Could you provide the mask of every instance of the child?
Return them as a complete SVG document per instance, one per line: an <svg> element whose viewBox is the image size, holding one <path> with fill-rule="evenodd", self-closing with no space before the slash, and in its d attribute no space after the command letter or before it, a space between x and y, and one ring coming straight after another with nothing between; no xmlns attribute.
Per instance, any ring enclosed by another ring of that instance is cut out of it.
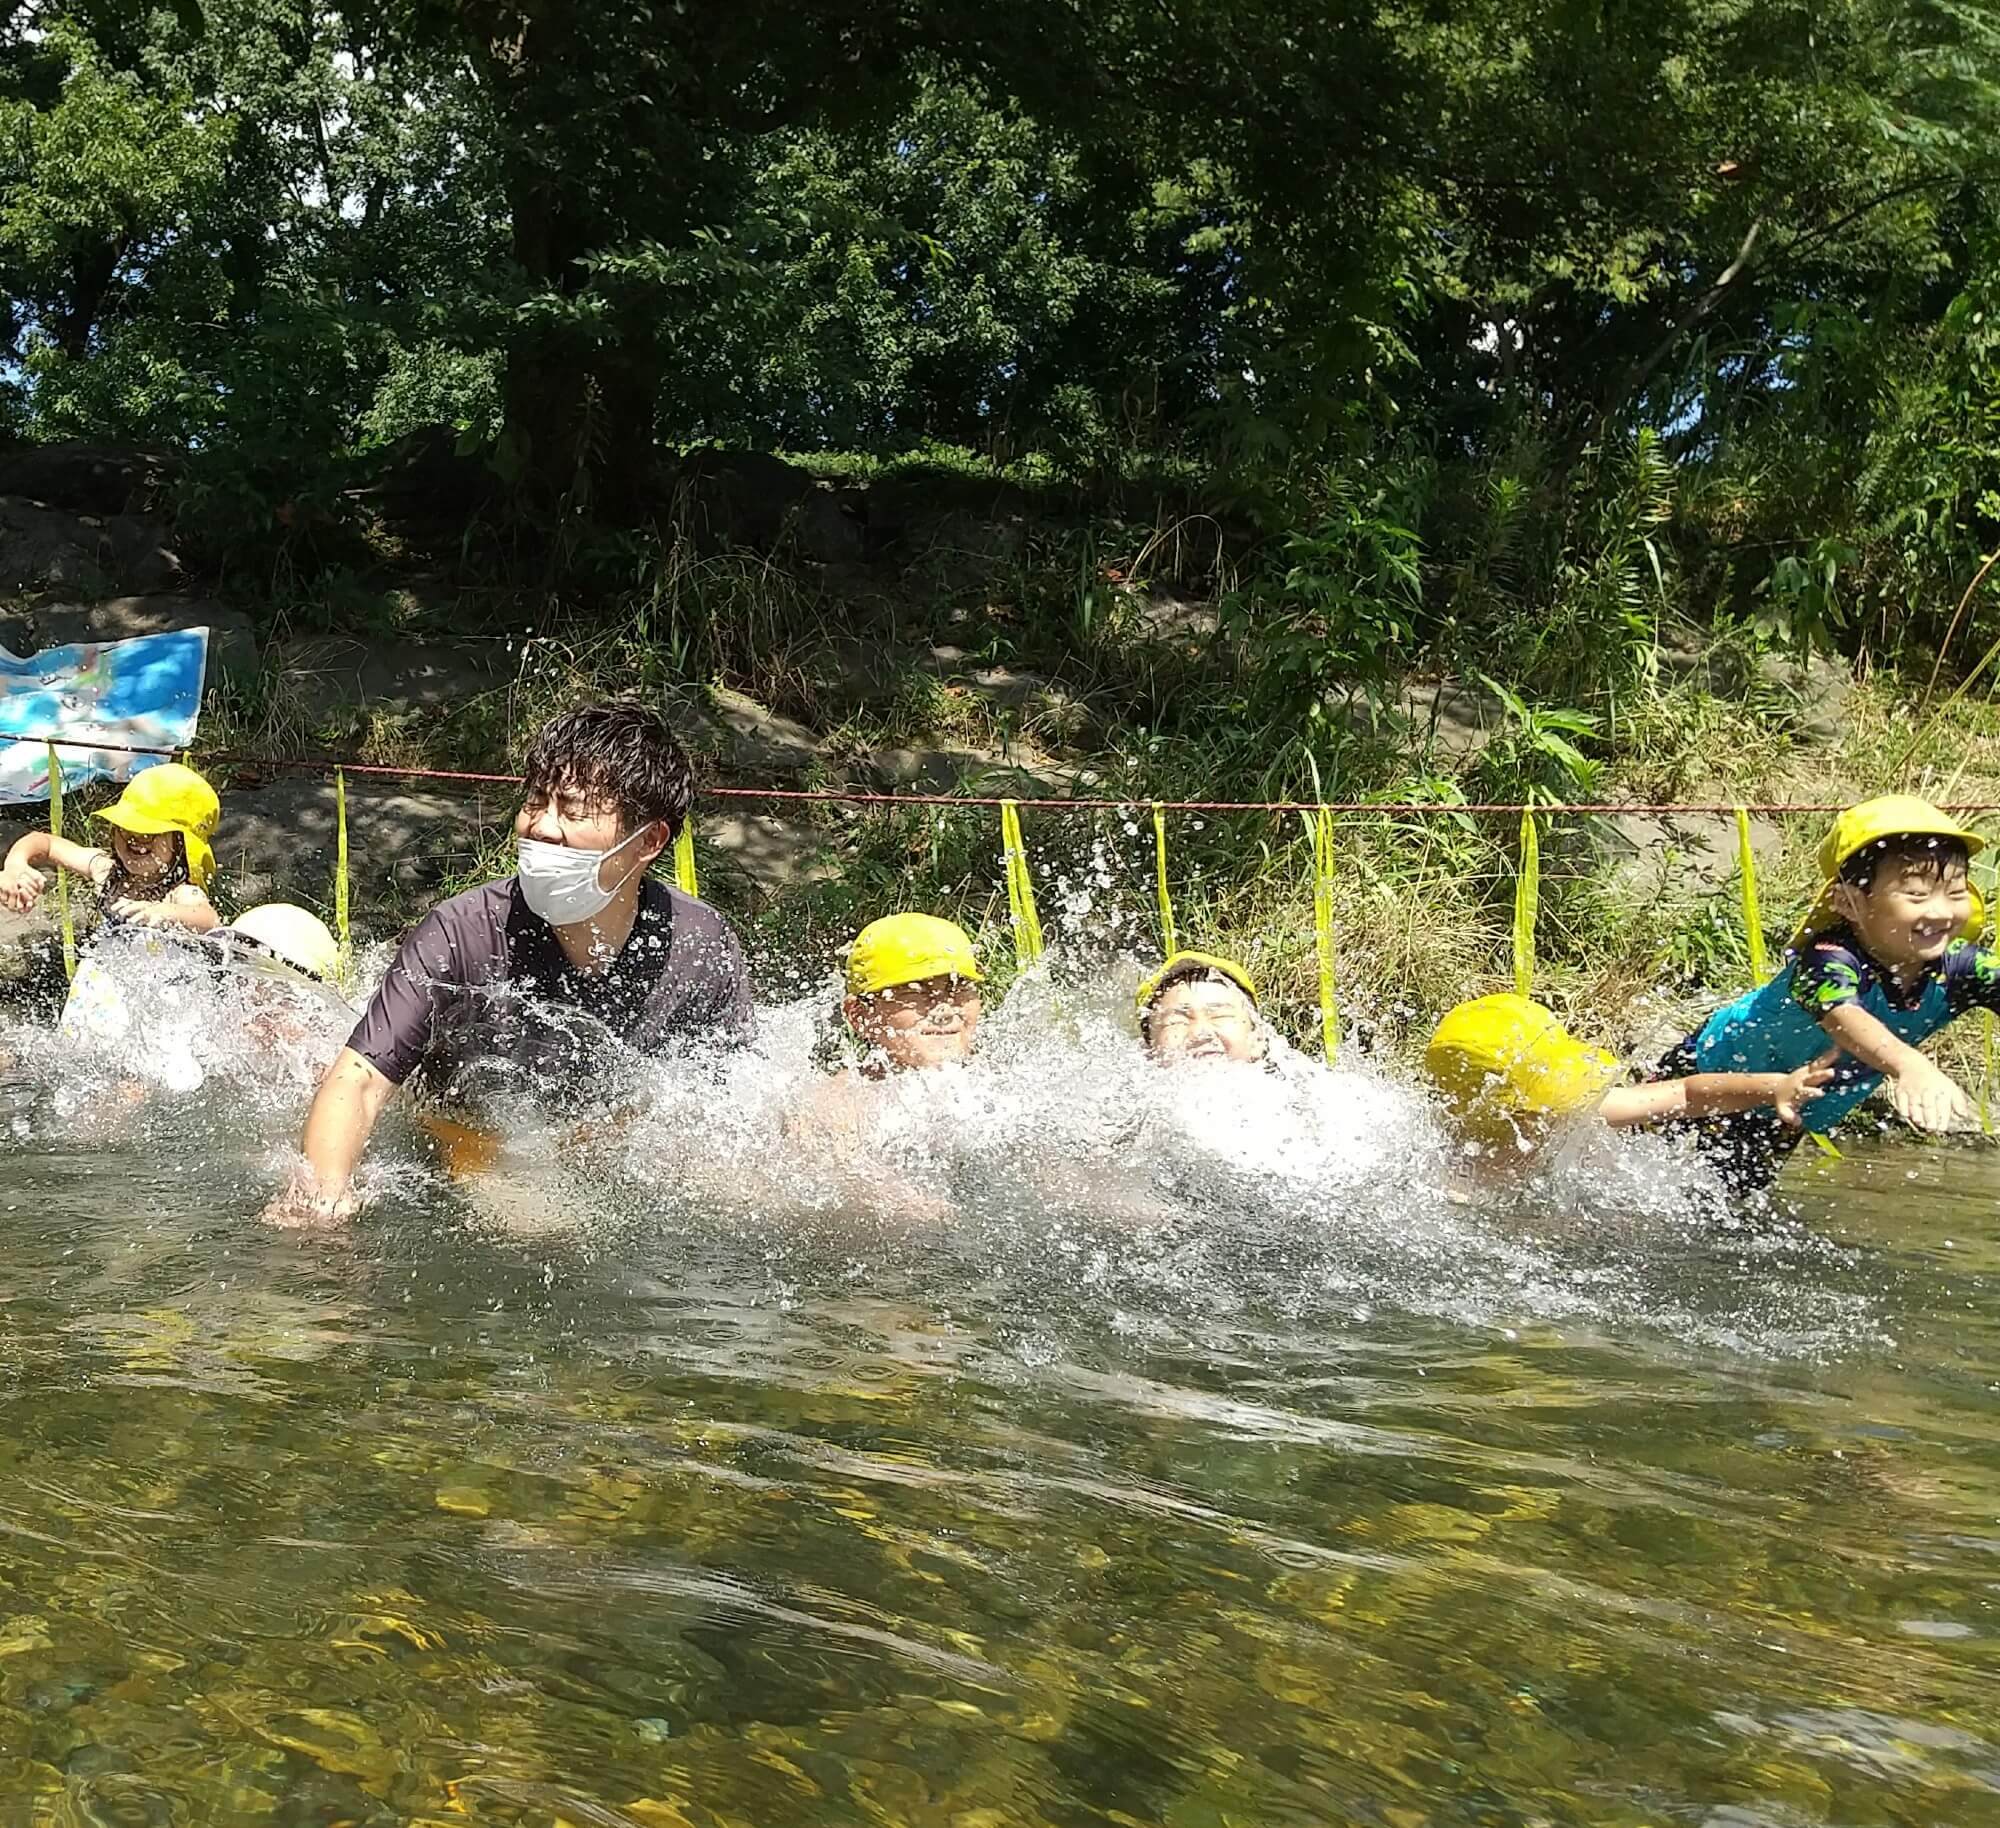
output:
<svg viewBox="0 0 2000 1828"><path fill-rule="evenodd" d="M907 913L880 918L861 930L849 952L843 1013L850 1029L869 1050L861 1071L877 1079L890 1070L920 1070L963 1063L972 1053L982 1012L981 975L971 940L957 924L925 914Z"/></svg>
<svg viewBox="0 0 2000 1828"><path fill-rule="evenodd" d="M927 1107L936 1088L908 1077L966 1063L973 1052L982 1011L981 976L971 939L955 923L925 914L907 913L880 918L862 929L850 949L842 1008L847 1025L867 1051L858 1065L817 1080L784 1123L795 1150L808 1155L863 1208L882 1220L911 1224L940 1222L951 1210L942 1197L910 1180L883 1145L881 1119L900 1104L891 1073Z"/></svg>
<svg viewBox="0 0 2000 1828"><path fill-rule="evenodd" d="M1171 1066L1193 1061L1216 1060L1255 1064L1265 1061L1269 1040L1259 1010L1256 986L1246 968L1228 958L1185 949L1174 953L1138 986L1137 1001L1141 1038L1150 1056L1160 1065Z"/></svg>
<svg viewBox="0 0 2000 1828"><path fill-rule="evenodd" d="M1804 1119L1807 1130L1829 1132L1887 1078L1893 1108L1921 1130L1945 1130L1970 1118L1969 1102L1962 1090L1919 1052L1916 1045L1972 1007L2000 1008L2000 957L1969 942L1983 927L1984 910L1968 879L1968 863L1985 842L1918 798L1893 794L1841 812L1819 849L1822 893L1793 940L1783 968L1771 982L1719 1010L1663 1059L1654 1076L1668 1083L1716 1070L1782 1074L1835 1049L1840 1057L1830 1086ZM1772 1183L1801 1134L1768 1109L1702 1116L1692 1127L1733 1192L1754 1193Z"/></svg>
<svg viewBox="0 0 2000 1828"><path fill-rule="evenodd" d="M331 985L339 950L332 934L316 916L290 904L265 904L198 939L172 928L157 932L123 931L105 938L80 963L58 1021L58 1033L73 1045L108 1055L140 1077L126 1081L126 1101L142 1096L146 1079L180 1090L194 1090L217 1068L234 1076L303 1091L317 1083L352 1023L352 1014Z"/></svg>
<svg viewBox="0 0 2000 1828"><path fill-rule="evenodd" d="M37 866L46 861L96 884L105 907L116 917L144 924L183 926L199 934L215 928L219 918L205 891L214 874L214 856L208 842L219 820L219 800L212 787L193 769L167 762L134 774L115 803L94 815L112 827L111 850L81 845L42 830L30 831L12 846L0 871L0 906L18 913L31 912L46 886Z"/></svg>
<svg viewBox="0 0 2000 1828"><path fill-rule="evenodd" d="M1574 1040L1551 1011L1525 997L1500 993L1459 1004L1442 1019L1425 1050L1424 1070L1470 1138L1489 1145L1529 1155L1564 1123L1591 1115L1611 1128L1631 1128L1763 1108L1796 1130L1804 1109L1834 1075L1816 1060L1788 1072L1706 1073L1636 1085L1619 1084L1625 1073L1614 1056Z"/></svg>

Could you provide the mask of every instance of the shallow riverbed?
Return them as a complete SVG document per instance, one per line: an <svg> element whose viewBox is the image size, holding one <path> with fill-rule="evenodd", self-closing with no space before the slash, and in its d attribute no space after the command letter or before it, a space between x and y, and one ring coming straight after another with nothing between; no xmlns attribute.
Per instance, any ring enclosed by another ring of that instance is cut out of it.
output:
<svg viewBox="0 0 2000 1828"><path fill-rule="evenodd" d="M1375 1275L1394 1217L1336 1248L1190 1239L1003 1244L786 1249L776 1228L627 1225L588 1240L491 1236L447 1190L388 1200L341 1246L262 1232L256 1179L165 1150L73 1152L30 1141L0 1165L0 1823L953 1824L1761 1824L2000 1824L2000 1151L1877 1146L1800 1176L1797 1223L1746 1232L1591 1233L1472 1219Z"/></svg>

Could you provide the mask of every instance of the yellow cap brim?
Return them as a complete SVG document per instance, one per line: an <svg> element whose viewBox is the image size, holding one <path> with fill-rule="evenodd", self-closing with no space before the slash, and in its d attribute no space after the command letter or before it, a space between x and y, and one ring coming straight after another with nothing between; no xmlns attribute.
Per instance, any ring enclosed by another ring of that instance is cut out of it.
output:
<svg viewBox="0 0 2000 1828"><path fill-rule="evenodd" d="M1191 950L1181 950L1174 953L1140 983L1136 992L1136 1003L1142 1013L1148 1008L1167 980L1178 972L1194 967L1215 971L1237 985L1255 1006L1259 1005L1258 989L1246 968L1235 961L1219 955Z"/></svg>
<svg viewBox="0 0 2000 1828"><path fill-rule="evenodd" d="M177 821L137 811L118 801L100 810L94 816L136 835L156 835L171 831L187 832L187 828Z"/></svg>
<svg viewBox="0 0 2000 1828"><path fill-rule="evenodd" d="M860 996L872 995L939 978L949 978L980 985L984 980L975 960L960 954L939 954L900 959L895 965L868 972L859 976L849 975L848 994Z"/></svg>

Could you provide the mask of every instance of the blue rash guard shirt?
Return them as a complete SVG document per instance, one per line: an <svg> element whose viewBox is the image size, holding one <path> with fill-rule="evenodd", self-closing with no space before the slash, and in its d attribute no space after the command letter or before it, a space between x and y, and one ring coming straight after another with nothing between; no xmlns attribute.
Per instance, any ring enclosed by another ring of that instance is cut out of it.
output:
<svg viewBox="0 0 2000 1828"><path fill-rule="evenodd" d="M1960 939L1906 991L1898 992L1889 974L1872 959L1851 927L1841 924L1808 940L1769 983L1713 1013L1687 1045L1700 1072L1788 1073L1812 1062L1827 1050L1831 1039L1820 1023L1829 1011L1852 1004L1860 1006L1906 1043L1917 1045L1971 1008L2000 1009L2000 955ZM1830 1132L1880 1085L1883 1074L1843 1055L1819 1098L1801 1107L1807 1129Z"/></svg>

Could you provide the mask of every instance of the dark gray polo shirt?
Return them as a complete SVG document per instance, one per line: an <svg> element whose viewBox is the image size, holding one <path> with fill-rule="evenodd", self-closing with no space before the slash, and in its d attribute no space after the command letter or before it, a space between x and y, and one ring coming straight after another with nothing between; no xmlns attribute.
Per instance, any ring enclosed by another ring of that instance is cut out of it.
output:
<svg viewBox="0 0 2000 1828"><path fill-rule="evenodd" d="M754 1024L750 984L740 943L715 909L653 878L644 882L638 915L626 945L603 973L580 973L569 963L551 926L527 908L512 877L463 893L439 905L407 935L347 1045L399 1085L421 1066L429 1083L447 1091L468 1069L495 1066L545 1092L586 1083L604 1062L607 1035L642 1053L657 1054L680 1042L707 1040L738 1046L751 1040Z"/></svg>

